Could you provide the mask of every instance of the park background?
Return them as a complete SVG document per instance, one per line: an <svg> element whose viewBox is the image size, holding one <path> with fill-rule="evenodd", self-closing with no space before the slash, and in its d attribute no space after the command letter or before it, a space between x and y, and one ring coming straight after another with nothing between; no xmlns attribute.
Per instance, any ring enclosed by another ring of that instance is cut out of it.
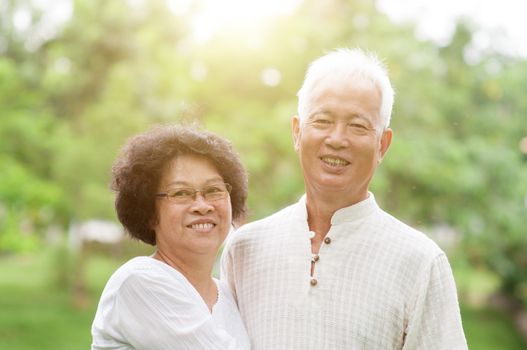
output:
<svg viewBox="0 0 527 350"><path fill-rule="evenodd" d="M392 123L394 134L392 145L371 186L382 208L429 235L447 251L456 277L466 335L471 349L526 349L527 329L527 166L527 60L518 51L505 49L500 32L488 30L466 17L458 17L441 41L419 36L419 24L411 20L395 21L373 0L281 1L81 0L49 2L33 0L1 0L0 5L0 349L88 349L90 344L90 327L102 288L113 271L131 256L151 253L153 248L128 240L111 244L75 239L79 227L89 223L106 228L117 227L112 194L108 185L112 162L125 139L158 123L196 123L231 140L250 173L249 220L259 219L298 199L304 186L290 134L290 117L296 113L296 94L309 61L336 47L358 47L375 51L387 63L396 92Z"/></svg>

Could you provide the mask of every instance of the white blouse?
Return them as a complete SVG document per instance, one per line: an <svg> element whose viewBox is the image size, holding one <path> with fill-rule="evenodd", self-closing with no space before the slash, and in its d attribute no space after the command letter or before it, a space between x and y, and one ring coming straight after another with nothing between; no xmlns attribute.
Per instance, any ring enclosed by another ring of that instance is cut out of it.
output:
<svg viewBox="0 0 527 350"><path fill-rule="evenodd" d="M104 349L125 350L142 350L201 349L206 350L221 349L244 350L250 348L248 337L234 300L228 288L222 282L215 280L218 287L218 299L211 312L197 291L181 273L168 265L151 257L136 257L123 265L111 276L102 294L92 327L92 350Z"/></svg>

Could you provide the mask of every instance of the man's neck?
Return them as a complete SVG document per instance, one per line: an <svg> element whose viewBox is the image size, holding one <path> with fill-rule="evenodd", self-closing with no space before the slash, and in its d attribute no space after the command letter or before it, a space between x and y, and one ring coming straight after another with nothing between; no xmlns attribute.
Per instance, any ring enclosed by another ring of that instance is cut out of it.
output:
<svg viewBox="0 0 527 350"><path fill-rule="evenodd" d="M326 196L318 194L314 195L308 191L306 193L306 205L309 230L315 232L315 236L312 240L312 247L314 252L318 252L321 243L331 228L331 219L337 210L353 205L367 198L362 196L354 200L350 200L343 196L334 195L330 196Z"/></svg>

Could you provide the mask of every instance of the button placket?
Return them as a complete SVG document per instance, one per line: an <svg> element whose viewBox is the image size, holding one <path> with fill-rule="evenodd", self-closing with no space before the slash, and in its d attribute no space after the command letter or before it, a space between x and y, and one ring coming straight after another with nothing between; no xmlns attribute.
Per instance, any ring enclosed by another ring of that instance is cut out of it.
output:
<svg viewBox="0 0 527 350"><path fill-rule="evenodd" d="M311 276L310 285L313 287L317 285L318 283L318 279L314 277L316 276L315 271L319 270L315 268L315 266L320 260L320 253L316 254L317 253L312 253L311 260L313 275ZM323 239L323 243L326 245L330 245L332 242L332 238L327 236Z"/></svg>
<svg viewBox="0 0 527 350"><path fill-rule="evenodd" d="M315 276L315 272L314 265L319 259L319 255L314 253L312 253L311 256L311 271L312 273L310 279L310 286L313 287L317 285L318 283L317 277L316 279ZM314 231L309 231L309 238L310 240L314 238L316 234Z"/></svg>

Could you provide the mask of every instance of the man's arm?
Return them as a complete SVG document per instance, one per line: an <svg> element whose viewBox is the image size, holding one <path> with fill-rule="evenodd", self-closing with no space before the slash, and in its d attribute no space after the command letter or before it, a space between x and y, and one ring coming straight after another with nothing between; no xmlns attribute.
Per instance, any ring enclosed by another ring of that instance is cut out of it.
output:
<svg viewBox="0 0 527 350"><path fill-rule="evenodd" d="M432 262L429 267L423 273L416 288L414 302L410 310L410 315L403 350L430 349L446 350L459 349L468 349L462 326L456 288L451 268L447 258L444 254L440 254Z"/></svg>

